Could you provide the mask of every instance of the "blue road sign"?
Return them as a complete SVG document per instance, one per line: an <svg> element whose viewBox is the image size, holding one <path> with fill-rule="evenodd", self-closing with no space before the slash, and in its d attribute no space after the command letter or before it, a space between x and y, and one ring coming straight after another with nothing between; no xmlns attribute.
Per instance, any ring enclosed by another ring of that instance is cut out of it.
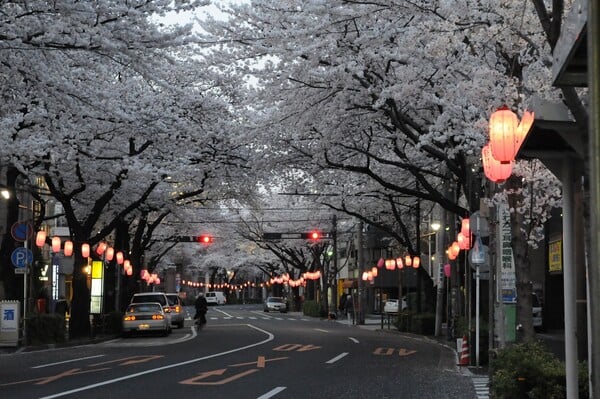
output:
<svg viewBox="0 0 600 399"><path fill-rule="evenodd" d="M16 241L23 242L25 241L33 235L33 226L28 222L15 222L11 228L11 235Z"/></svg>
<svg viewBox="0 0 600 399"><path fill-rule="evenodd" d="M23 247L18 247L12 252L11 256L11 260L13 264L16 268L24 268L28 265L33 263L33 255L32 251Z"/></svg>

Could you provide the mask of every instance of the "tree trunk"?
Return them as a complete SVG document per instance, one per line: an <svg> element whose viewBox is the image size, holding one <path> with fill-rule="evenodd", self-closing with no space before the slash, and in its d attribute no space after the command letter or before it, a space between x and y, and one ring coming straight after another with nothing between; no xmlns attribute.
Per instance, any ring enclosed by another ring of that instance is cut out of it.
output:
<svg viewBox="0 0 600 399"><path fill-rule="evenodd" d="M516 338L518 342L524 342L531 341L534 337L534 332L532 314L532 296L531 273L530 274L531 265L528 254L528 246L526 238L522 230L526 226L524 216L518 212L514 211L510 213L511 239L511 244L515 266L515 272L517 296L517 325ZM507 180L508 202L509 209L515 209L521 206L523 202L523 195L517 192L522 188L520 177L512 176Z"/></svg>
<svg viewBox="0 0 600 399"><path fill-rule="evenodd" d="M79 251L74 252L75 259L72 284L73 296L71 306L71 318L69 324L69 335L71 339L87 337L90 335L90 323L89 319L90 311L90 292L87 283L87 274L83 271L84 260Z"/></svg>

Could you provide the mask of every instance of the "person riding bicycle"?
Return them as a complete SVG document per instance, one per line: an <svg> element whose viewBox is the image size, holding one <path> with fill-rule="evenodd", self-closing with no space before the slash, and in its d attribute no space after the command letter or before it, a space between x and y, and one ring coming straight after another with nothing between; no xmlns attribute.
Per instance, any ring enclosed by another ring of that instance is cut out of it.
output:
<svg viewBox="0 0 600 399"><path fill-rule="evenodd" d="M206 316L205 318L208 308L208 304L206 299L203 294L204 293L200 293L196 299L195 303L195 307L196 313L194 317L197 323L202 324L200 325L206 324Z"/></svg>

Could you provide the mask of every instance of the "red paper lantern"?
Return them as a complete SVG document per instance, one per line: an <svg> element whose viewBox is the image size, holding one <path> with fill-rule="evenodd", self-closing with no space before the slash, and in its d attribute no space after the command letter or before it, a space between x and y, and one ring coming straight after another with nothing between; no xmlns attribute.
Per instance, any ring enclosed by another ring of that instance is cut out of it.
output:
<svg viewBox="0 0 600 399"><path fill-rule="evenodd" d="M461 224L461 232L464 234L462 235L469 236L470 234L470 219L467 217L466 217L462 219Z"/></svg>
<svg viewBox="0 0 600 399"><path fill-rule="evenodd" d="M403 260L401 257L398 257L396 260L396 264L399 270L403 268L404 267Z"/></svg>
<svg viewBox="0 0 600 399"><path fill-rule="evenodd" d="M106 250L106 260L110 262L111 261L113 260L114 256L114 248L112 247L108 247Z"/></svg>
<svg viewBox="0 0 600 399"><path fill-rule="evenodd" d="M120 251L116 253L116 256L117 264L122 265L124 261L124 256L122 252Z"/></svg>
<svg viewBox="0 0 600 399"><path fill-rule="evenodd" d="M52 238L52 252L55 253L59 252L61 248L61 241L60 237L56 236Z"/></svg>
<svg viewBox="0 0 600 399"><path fill-rule="evenodd" d="M47 234L45 230L41 230L37 232L36 236L36 240L35 242L37 247L44 247L47 235Z"/></svg>
<svg viewBox="0 0 600 399"><path fill-rule="evenodd" d="M68 257L72 255L73 253L73 242L69 240L66 240L64 246L64 255Z"/></svg>
<svg viewBox="0 0 600 399"><path fill-rule="evenodd" d="M489 125L490 148L494 158L503 164L513 162L518 151L533 123L534 119L534 114L526 111L520 123L516 114L511 111L507 106L503 106L491 115Z"/></svg>
<svg viewBox="0 0 600 399"><path fill-rule="evenodd" d="M385 260L382 258L380 258L377 263L377 267L380 268L384 266Z"/></svg>
<svg viewBox="0 0 600 399"><path fill-rule="evenodd" d="M105 242L101 242L97 245L96 252L99 256L102 256L104 253L107 247L107 245Z"/></svg>
<svg viewBox="0 0 600 399"><path fill-rule="evenodd" d="M404 264L406 267L410 267L412 264L412 257L411 259L410 255L406 255L405 258Z"/></svg>
<svg viewBox="0 0 600 399"><path fill-rule="evenodd" d="M445 277L450 278L451 274L451 265L449 264L444 264L444 273Z"/></svg>
<svg viewBox="0 0 600 399"><path fill-rule="evenodd" d="M376 267L372 267L371 272L373 276L373 277L377 277L378 275L378 268Z"/></svg>
<svg viewBox="0 0 600 399"><path fill-rule="evenodd" d="M460 232L457 237L457 242L461 250L466 250L470 249L471 245L470 240L470 234L467 236L462 233L464 232Z"/></svg>
<svg viewBox="0 0 600 399"><path fill-rule="evenodd" d="M452 249L452 246L449 246L446 252L449 260L455 260L457 256Z"/></svg>
<svg viewBox="0 0 600 399"><path fill-rule="evenodd" d="M460 247L457 241L454 241L451 245L451 250L453 253L456 258L460 252Z"/></svg>
<svg viewBox="0 0 600 399"><path fill-rule="evenodd" d="M412 266L414 269L418 269L420 265L420 257L416 256L412 259Z"/></svg>
<svg viewBox="0 0 600 399"><path fill-rule="evenodd" d="M497 183L500 183L506 180L512 173L512 162L504 164L496 160L492 155L489 145L487 145L482 148L482 160L485 176L490 180Z"/></svg>
<svg viewBox="0 0 600 399"><path fill-rule="evenodd" d="M90 247L88 243L83 243L81 249L81 253L84 258L88 258L90 254Z"/></svg>
<svg viewBox="0 0 600 399"><path fill-rule="evenodd" d="M394 259L389 259L385 260L385 266L387 270L394 270L396 267L396 263Z"/></svg>

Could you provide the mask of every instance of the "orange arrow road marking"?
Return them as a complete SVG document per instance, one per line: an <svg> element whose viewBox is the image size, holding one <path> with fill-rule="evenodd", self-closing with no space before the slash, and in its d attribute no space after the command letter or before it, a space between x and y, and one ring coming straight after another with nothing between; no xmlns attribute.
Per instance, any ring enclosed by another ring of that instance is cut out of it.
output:
<svg viewBox="0 0 600 399"><path fill-rule="evenodd" d="M90 367L93 367L107 364L123 362L119 364L121 366L142 363L160 358L165 357L162 355L140 355L138 356L134 356L107 361L90 365Z"/></svg>
<svg viewBox="0 0 600 399"><path fill-rule="evenodd" d="M256 365L256 367L260 368L264 368L267 361L268 362L282 360L288 359L290 357L282 357L270 359L265 359L265 357L263 356L259 356L256 362L250 362L237 364L229 365L229 367L239 367L243 366Z"/></svg>
<svg viewBox="0 0 600 399"><path fill-rule="evenodd" d="M259 369L253 369L244 371L227 378L217 381L206 382L201 380L208 378L212 376L218 376L223 374L227 369L219 369L215 370L202 373L197 376L180 382L180 384L193 385L223 385L230 382L251 374L255 372L259 371Z"/></svg>
<svg viewBox="0 0 600 399"><path fill-rule="evenodd" d="M399 355L402 356L406 356L411 355L417 352L418 351L412 350L410 350L402 348L400 349L399 350Z"/></svg>

